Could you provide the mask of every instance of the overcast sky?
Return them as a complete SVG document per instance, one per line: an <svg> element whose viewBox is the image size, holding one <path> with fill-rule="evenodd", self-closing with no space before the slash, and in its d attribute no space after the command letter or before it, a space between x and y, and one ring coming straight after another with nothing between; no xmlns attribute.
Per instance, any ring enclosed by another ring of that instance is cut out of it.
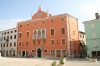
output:
<svg viewBox="0 0 100 66"><path fill-rule="evenodd" d="M95 13L100 11L100 0L0 0L0 31L6 30L8 29L15 28L17 26L17 22L25 20L27 20L31 19L31 13L33 13L33 14L37 12L38 8L38 6L42 5L40 6L42 6L42 10L45 11L49 10L50 14L55 15L66 13L68 13L73 16L77 18L78 18L78 23L79 29L80 31L84 31L84 26L82 22L85 21L93 19L95 19Z"/></svg>

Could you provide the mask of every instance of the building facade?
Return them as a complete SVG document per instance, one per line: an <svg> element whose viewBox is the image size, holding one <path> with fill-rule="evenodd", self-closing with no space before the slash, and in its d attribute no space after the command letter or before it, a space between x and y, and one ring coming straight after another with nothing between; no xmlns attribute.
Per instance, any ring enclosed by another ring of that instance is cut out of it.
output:
<svg viewBox="0 0 100 66"><path fill-rule="evenodd" d="M16 28L12 28L14 29L11 29L3 31L0 32L1 36L0 47L1 45L1 55L4 56L17 56L17 41L18 29Z"/></svg>
<svg viewBox="0 0 100 66"><path fill-rule="evenodd" d="M81 53L80 57L86 57L87 55L87 50L86 43L86 39L85 32L79 31L79 35L80 45L80 55Z"/></svg>
<svg viewBox="0 0 100 66"><path fill-rule="evenodd" d="M26 57L26 56L34 54L35 57L43 57L47 56L56 57L60 57L64 55L71 56L71 57L78 56L79 56L80 52L79 54L80 50L78 49L80 49L79 44L78 23L78 19L77 19L74 17L68 14L66 14L54 15L54 16L50 14L49 13L48 11L46 12L43 11L39 5L39 8L37 12L33 15L32 14L32 19L30 20L19 22L17 23L18 31L18 56L22 57Z"/></svg>
<svg viewBox="0 0 100 66"><path fill-rule="evenodd" d="M99 57L100 55L100 33L99 28L100 20L97 16L96 14L96 19L91 20L82 22L84 23L86 37L87 53L87 55L91 57L95 55Z"/></svg>

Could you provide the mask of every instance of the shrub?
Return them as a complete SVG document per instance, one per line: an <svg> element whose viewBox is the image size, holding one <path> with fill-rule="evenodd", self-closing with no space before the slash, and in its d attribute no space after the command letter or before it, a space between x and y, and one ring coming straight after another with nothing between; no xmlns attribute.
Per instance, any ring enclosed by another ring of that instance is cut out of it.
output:
<svg viewBox="0 0 100 66"><path fill-rule="evenodd" d="M88 57L89 58L90 58L89 54Z"/></svg>
<svg viewBox="0 0 100 66"><path fill-rule="evenodd" d="M54 61L51 66L56 66L56 61Z"/></svg>
<svg viewBox="0 0 100 66"><path fill-rule="evenodd" d="M64 64L64 57L62 57L59 62L60 64Z"/></svg>
<svg viewBox="0 0 100 66"><path fill-rule="evenodd" d="M97 57L95 55L91 58L96 59Z"/></svg>

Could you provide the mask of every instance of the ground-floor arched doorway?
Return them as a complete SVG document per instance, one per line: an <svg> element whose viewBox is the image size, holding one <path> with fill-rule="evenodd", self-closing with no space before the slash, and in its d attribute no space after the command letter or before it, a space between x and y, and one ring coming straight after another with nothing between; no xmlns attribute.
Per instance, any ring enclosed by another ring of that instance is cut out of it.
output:
<svg viewBox="0 0 100 66"><path fill-rule="evenodd" d="M41 49L39 47L37 50L37 57L41 57Z"/></svg>

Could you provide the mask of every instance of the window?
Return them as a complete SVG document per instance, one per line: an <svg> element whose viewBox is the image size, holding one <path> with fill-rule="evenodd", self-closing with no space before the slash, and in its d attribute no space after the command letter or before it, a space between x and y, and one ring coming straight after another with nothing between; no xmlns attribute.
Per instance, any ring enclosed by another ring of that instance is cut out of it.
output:
<svg viewBox="0 0 100 66"><path fill-rule="evenodd" d="M54 40L55 39L51 40L51 45L54 45Z"/></svg>
<svg viewBox="0 0 100 66"><path fill-rule="evenodd" d="M4 42L3 47L5 47L5 43Z"/></svg>
<svg viewBox="0 0 100 66"><path fill-rule="evenodd" d="M76 54L76 50L74 50L74 54Z"/></svg>
<svg viewBox="0 0 100 66"><path fill-rule="evenodd" d="M62 35L63 34L65 34L65 28L61 28Z"/></svg>
<svg viewBox="0 0 100 66"><path fill-rule="evenodd" d="M54 35L54 29L51 29L51 35Z"/></svg>
<svg viewBox="0 0 100 66"><path fill-rule="evenodd" d="M6 34L6 33L7 32L3 33Z"/></svg>
<svg viewBox="0 0 100 66"><path fill-rule="evenodd" d="M84 34L83 37L84 39Z"/></svg>
<svg viewBox="0 0 100 66"><path fill-rule="evenodd" d="M12 36L10 36L10 39L12 39Z"/></svg>
<svg viewBox="0 0 100 66"><path fill-rule="evenodd" d="M19 38L22 38L22 33L19 33Z"/></svg>
<svg viewBox="0 0 100 66"><path fill-rule="evenodd" d="M64 21L64 18L61 18L61 21Z"/></svg>
<svg viewBox="0 0 100 66"><path fill-rule="evenodd" d="M93 45L94 48L97 48L98 46L97 42L94 42Z"/></svg>
<svg viewBox="0 0 100 66"><path fill-rule="evenodd" d="M62 44L65 44L65 39L62 39Z"/></svg>
<svg viewBox="0 0 100 66"><path fill-rule="evenodd" d="M91 29L94 29L94 24L91 24Z"/></svg>
<svg viewBox="0 0 100 66"><path fill-rule="evenodd" d="M16 47L16 42L14 42L14 47Z"/></svg>
<svg viewBox="0 0 100 66"><path fill-rule="evenodd" d="M80 37L81 39L81 35L80 33Z"/></svg>
<svg viewBox="0 0 100 66"><path fill-rule="evenodd" d="M29 26L29 24L26 25Z"/></svg>
<svg viewBox="0 0 100 66"><path fill-rule="evenodd" d="M26 46L30 45L29 44L28 40L26 43Z"/></svg>
<svg viewBox="0 0 100 66"><path fill-rule="evenodd" d="M17 30L14 31L17 32Z"/></svg>
<svg viewBox="0 0 100 66"><path fill-rule="evenodd" d="M51 20L51 23L53 23L53 20Z"/></svg>
<svg viewBox="0 0 100 66"><path fill-rule="evenodd" d="M42 21L42 24L45 24L45 21Z"/></svg>
<svg viewBox="0 0 100 66"><path fill-rule="evenodd" d="M19 26L22 27L22 25Z"/></svg>
<svg viewBox="0 0 100 66"><path fill-rule="evenodd" d="M4 41L6 38L7 37L4 37Z"/></svg>
<svg viewBox="0 0 100 66"><path fill-rule="evenodd" d="M14 35L14 39L16 39L16 35Z"/></svg>
<svg viewBox="0 0 100 66"><path fill-rule="evenodd" d="M92 37L95 38L96 38L96 33L92 33Z"/></svg>
<svg viewBox="0 0 100 66"><path fill-rule="evenodd" d="M21 44L23 43L19 42L19 46L21 46Z"/></svg>
<svg viewBox="0 0 100 66"><path fill-rule="evenodd" d="M12 47L12 43L10 43L10 47Z"/></svg>
<svg viewBox="0 0 100 66"><path fill-rule="evenodd" d="M36 23L33 24L36 25Z"/></svg>
<svg viewBox="0 0 100 66"><path fill-rule="evenodd" d="M62 55L66 55L66 50L62 50Z"/></svg>
<svg viewBox="0 0 100 66"><path fill-rule="evenodd" d="M8 42L6 46L7 48L8 46Z"/></svg>
<svg viewBox="0 0 100 66"><path fill-rule="evenodd" d="M29 32L27 32L27 37L29 37Z"/></svg>
<svg viewBox="0 0 100 66"><path fill-rule="evenodd" d="M38 13L38 16L41 16L41 13Z"/></svg>
<svg viewBox="0 0 100 66"><path fill-rule="evenodd" d="M10 32L13 33L13 31Z"/></svg>
<svg viewBox="0 0 100 66"><path fill-rule="evenodd" d="M34 50L31 51L34 52Z"/></svg>
<svg viewBox="0 0 100 66"><path fill-rule="evenodd" d="M6 33L9 34L9 32Z"/></svg>
<svg viewBox="0 0 100 66"><path fill-rule="evenodd" d="M75 31L73 31L73 35L75 35Z"/></svg>
<svg viewBox="0 0 100 66"><path fill-rule="evenodd" d="M44 50L44 52L47 52L47 50Z"/></svg>
<svg viewBox="0 0 100 66"><path fill-rule="evenodd" d="M13 33L13 31L10 32Z"/></svg>
<svg viewBox="0 0 100 66"><path fill-rule="evenodd" d="M55 50L51 50L51 55L55 55Z"/></svg>

